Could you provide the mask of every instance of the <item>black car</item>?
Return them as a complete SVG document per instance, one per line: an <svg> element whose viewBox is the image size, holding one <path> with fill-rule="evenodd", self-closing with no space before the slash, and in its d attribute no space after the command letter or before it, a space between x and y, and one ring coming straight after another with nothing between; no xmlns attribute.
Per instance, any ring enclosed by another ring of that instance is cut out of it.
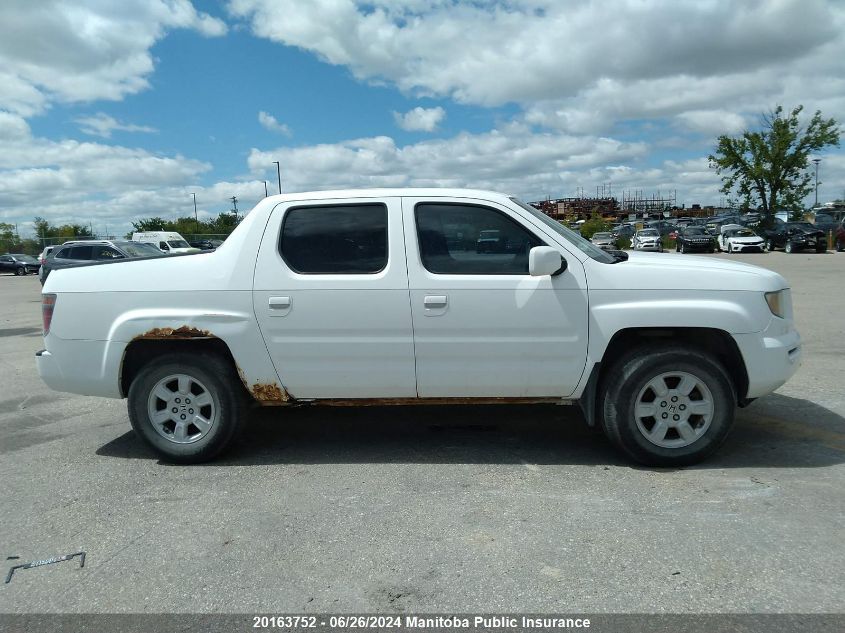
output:
<svg viewBox="0 0 845 633"><path fill-rule="evenodd" d="M713 253L715 249L714 238L701 226L696 226L692 225L679 230L676 239L676 251L683 253L698 250Z"/></svg>
<svg viewBox="0 0 845 633"><path fill-rule="evenodd" d="M827 239L825 233L808 222L787 222L773 229L764 232L766 250L772 251L777 248L782 248L788 253L806 250L814 250L819 253L825 252L827 248Z"/></svg>
<svg viewBox="0 0 845 633"><path fill-rule="evenodd" d="M191 247L197 248L204 251L210 251L214 250L224 243L220 240L212 239L203 239L201 240L193 241L189 243Z"/></svg>
<svg viewBox="0 0 845 633"><path fill-rule="evenodd" d="M29 255L21 254L5 254L0 257L0 272L8 272L17 275L25 275L29 273L38 274L40 264L37 259Z"/></svg>
<svg viewBox="0 0 845 633"><path fill-rule="evenodd" d="M112 261L131 258L160 257L166 255L153 244L133 241L92 240L90 241L67 243L54 249L41 268L40 280L43 285L52 270L80 265L95 262Z"/></svg>

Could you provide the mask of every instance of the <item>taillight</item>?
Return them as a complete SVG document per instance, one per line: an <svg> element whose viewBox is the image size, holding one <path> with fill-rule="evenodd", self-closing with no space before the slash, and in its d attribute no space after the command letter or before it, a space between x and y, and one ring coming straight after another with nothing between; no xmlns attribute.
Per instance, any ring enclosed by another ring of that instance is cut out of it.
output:
<svg viewBox="0 0 845 633"><path fill-rule="evenodd" d="M57 294L42 294L42 308L43 330L43 335L47 335L49 332L52 319L56 302Z"/></svg>

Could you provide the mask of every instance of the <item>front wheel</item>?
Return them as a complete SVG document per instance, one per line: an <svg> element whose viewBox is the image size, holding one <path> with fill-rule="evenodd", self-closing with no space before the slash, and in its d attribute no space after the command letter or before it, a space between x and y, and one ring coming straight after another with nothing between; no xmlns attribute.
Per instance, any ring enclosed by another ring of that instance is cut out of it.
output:
<svg viewBox="0 0 845 633"><path fill-rule="evenodd" d="M843 244L840 240L836 239L838 240L835 243L835 251L838 252L842 252L843 250Z"/></svg>
<svg viewBox="0 0 845 633"><path fill-rule="evenodd" d="M792 242L787 242L784 248L785 253L790 254L793 252L794 248Z"/></svg>
<svg viewBox="0 0 845 633"><path fill-rule="evenodd" d="M14 274L17 276L22 276L26 274L26 269L23 267L19 267L15 269Z"/></svg>
<svg viewBox="0 0 845 633"><path fill-rule="evenodd" d="M767 239L765 242L764 247L766 251L773 251L774 249L774 245L772 241L773 240Z"/></svg>
<svg viewBox="0 0 845 633"><path fill-rule="evenodd" d="M238 377L231 366L216 355L197 353L193 354L168 354L153 360L140 370L132 382L128 396L128 409L130 421L136 433L157 453L167 461L179 463L198 463L211 460L226 450L236 436L246 413L246 400Z"/></svg>
<svg viewBox="0 0 845 633"><path fill-rule="evenodd" d="M733 425L736 399L733 385L722 365L713 357L699 350L667 345L634 349L615 363L603 379L599 396L603 428L607 436L623 453L643 464L659 466L680 466L696 463L711 455L725 440Z"/></svg>
<svg viewBox="0 0 845 633"><path fill-rule="evenodd" d="M680 247L680 251L682 254L687 252L686 251L685 244L682 243Z"/></svg>

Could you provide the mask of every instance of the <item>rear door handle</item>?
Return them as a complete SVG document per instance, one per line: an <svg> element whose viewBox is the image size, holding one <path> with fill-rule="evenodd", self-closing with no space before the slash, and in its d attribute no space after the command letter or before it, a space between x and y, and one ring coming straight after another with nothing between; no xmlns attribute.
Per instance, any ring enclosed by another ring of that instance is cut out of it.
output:
<svg viewBox="0 0 845 633"><path fill-rule="evenodd" d="M424 307L427 309L437 309L444 308L448 305L448 300L447 296L443 295L430 295L424 297Z"/></svg>
<svg viewBox="0 0 845 633"><path fill-rule="evenodd" d="M271 296L268 300L269 316L274 317L283 317L290 313L292 306L292 300L290 296Z"/></svg>
<svg viewBox="0 0 845 633"><path fill-rule="evenodd" d="M291 307L291 298L288 296L284 296L280 297L269 297L269 308L275 310L280 310L287 309Z"/></svg>

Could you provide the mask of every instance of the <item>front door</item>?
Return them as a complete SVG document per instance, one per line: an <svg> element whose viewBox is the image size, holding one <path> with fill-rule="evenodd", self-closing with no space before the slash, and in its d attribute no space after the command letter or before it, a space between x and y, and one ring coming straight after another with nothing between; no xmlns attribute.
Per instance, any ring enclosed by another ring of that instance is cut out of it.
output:
<svg viewBox="0 0 845 633"><path fill-rule="evenodd" d="M400 198L343 199L304 203L285 202L272 211L260 248L254 278L253 303L259 326L282 385L295 399L340 398L407 398L416 396L413 344Z"/></svg>
<svg viewBox="0 0 845 633"><path fill-rule="evenodd" d="M568 254L538 227L517 212L515 219L496 203L469 204L459 199L403 198L403 207L416 358L418 396L424 397L566 397L574 391L585 367L587 346L587 299L584 270L579 258ZM531 248L543 244L559 248L568 261L568 270L557 276L532 277L528 273L528 253Z"/></svg>

